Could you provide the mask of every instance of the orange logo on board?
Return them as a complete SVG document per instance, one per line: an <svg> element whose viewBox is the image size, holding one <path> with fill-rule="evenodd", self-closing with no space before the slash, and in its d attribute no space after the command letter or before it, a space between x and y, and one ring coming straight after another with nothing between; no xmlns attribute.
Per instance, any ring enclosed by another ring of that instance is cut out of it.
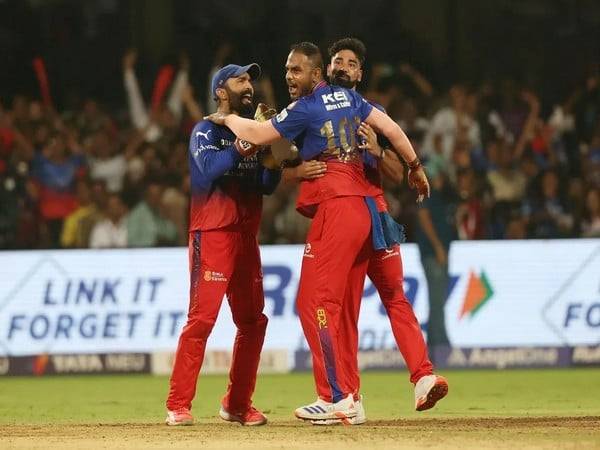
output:
<svg viewBox="0 0 600 450"><path fill-rule="evenodd" d="M483 270L478 278L472 270L469 276L468 284L464 299L462 308L458 318L461 319L467 314L472 318L494 294L494 292L487 276Z"/></svg>

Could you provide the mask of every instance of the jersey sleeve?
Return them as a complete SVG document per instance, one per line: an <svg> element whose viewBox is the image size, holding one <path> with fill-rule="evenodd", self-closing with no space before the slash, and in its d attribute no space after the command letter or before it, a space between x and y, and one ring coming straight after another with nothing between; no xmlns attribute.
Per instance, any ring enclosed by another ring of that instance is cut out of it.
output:
<svg viewBox="0 0 600 450"><path fill-rule="evenodd" d="M358 93L354 91L350 91L354 97L355 102L361 121L365 121L371 112L373 108L373 106Z"/></svg>
<svg viewBox="0 0 600 450"><path fill-rule="evenodd" d="M388 149L392 148L392 146L389 140L382 134L377 134L377 141L379 146L384 149ZM379 104L374 102L370 102L374 109L375 108L387 115L387 113L385 109L382 105Z"/></svg>
<svg viewBox="0 0 600 450"><path fill-rule="evenodd" d="M287 107L281 111L278 115L271 119L271 123L281 136L291 141L293 140L307 128L310 122L310 116L307 102L301 99L292 103Z"/></svg>
<svg viewBox="0 0 600 450"><path fill-rule="evenodd" d="M189 150L192 159L205 181L211 182L236 166L241 161L242 157L233 145L223 148L218 145L219 141L218 131L210 121L202 121L195 126L190 137Z"/></svg>

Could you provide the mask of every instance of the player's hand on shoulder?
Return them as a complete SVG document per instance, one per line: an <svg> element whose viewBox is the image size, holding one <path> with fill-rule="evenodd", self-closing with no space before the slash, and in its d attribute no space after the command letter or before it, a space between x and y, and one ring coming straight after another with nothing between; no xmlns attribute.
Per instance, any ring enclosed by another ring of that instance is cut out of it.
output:
<svg viewBox="0 0 600 450"><path fill-rule="evenodd" d="M217 125L224 126L226 117L229 115L221 112L216 112L204 117L204 120L207 120Z"/></svg>

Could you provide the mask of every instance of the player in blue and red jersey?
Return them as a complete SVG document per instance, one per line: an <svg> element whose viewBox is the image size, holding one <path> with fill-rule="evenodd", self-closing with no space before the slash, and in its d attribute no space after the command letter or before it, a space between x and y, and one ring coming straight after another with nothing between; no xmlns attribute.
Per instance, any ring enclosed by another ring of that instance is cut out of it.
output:
<svg viewBox="0 0 600 450"><path fill-rule="evenodd" d="M364 281L370 254L374 251L371 233L373 216L365 199L373 195L372 185L366 179L362 157L357 141L357 130L362 122L366 122L385 135L411 168L409 179L422 197L429 195L429 184L412 146L398 125L381 112L375 109L356 92L339 86L329 86L323 79L324 72L322 57L318 47L310 43L301 43L292 47L286 65L286 79L291 97L299 98L269 122L259 123L229 114L216 113L208 117L216 123L225 125L234 131L238 137L259 145L274 142L282 137L295 142L302 160L320 159L327 162L327 170L323 177L301 181L297 209L303 214L313 219L308 235L304 258L314 259L314 271L302 272L298 294L297 307L304 332L313 356L313 369L319 398L314 403L295 409L296 416L306 420L350 419L356 416L353 393L341 388L338 382L337 372L345 362L340 356L344 350L339 341L338 332L346 287L350 274Z"/></svg>
<svg viewBox="0 0 600 450"><path fill-rule="evenodd" d="M432 408L437 401L446 395L448 388L447 381L442 377L433 374L433 368L421 330L412 308L404 293L403 284L403 271L399 243L387 248L375 251L369 260L367 273L377 290L388 315L397 345L404 358L410 373L410 380L415 386L415 408L420 411ZM384 136L377 135L369 125L363 123L357 132L365 141L360 147L365 149L364 157L366 176L376 190L374 197L377 212L381 215L383 227L394 228L396 225L389 214L382 187L381 174L396 182L402 181L403 167L397 156L391 149L390 144ZM366 419L363 406L359 396L360 381L357 361L358 339L358 319L363 285L355 287L349 285L343 309L340 330L340 340L351 350L343 353L348 362L342 366L350 372L344 374L345 389L354 390L358 413L350 423L355 424L363 423ZM329 50L328 76L331 83L354 90L361 80L366 51L364 44L356 38L344 38L333 43ZM358 277L350 276L349 281L358 283ZM373 106L384 112L380 105L372 103Z"/></svg>
<svg viewBox="0 0 600 450"><path fill-rule="evenodd" d="M208 337L215 323L224 295L227 295L237 329L230 372L230 382L219 413L224 420L238 422L244 425L261 425L267 422L266 416L252 406L251 398L255 387L257 370L268 318L263 314L264 300L261 265L257 236L261 215L262 195L272 193L280 179L280 171L265 169L260 163L258 156L259 148L237 138L229 128L204 120L195 125L190 138L189 153L192 199L191 203L189 244L190 266L190 302L187 322L180 336L166 404L168 411L166 422L170 425L186 425L194 422L190 411ZM212 90L220 113L250 117L253 111L253 89L251 81L260 75L260 67L256 64L240 66L230 64L219 70L213 77Z"/></svg>

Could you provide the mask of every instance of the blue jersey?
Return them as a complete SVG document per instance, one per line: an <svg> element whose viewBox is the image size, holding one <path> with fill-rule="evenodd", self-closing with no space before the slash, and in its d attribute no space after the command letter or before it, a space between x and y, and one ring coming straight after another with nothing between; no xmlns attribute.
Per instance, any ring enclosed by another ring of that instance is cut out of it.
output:
<svg viewBox="0 0 600 450"><path fill-rule="evenodd" d="M297 207L300 212L309 217L313 216L319 203L328 199L341 196L372 196L372 188L365 177L362 152L358 147L357 130L361 122L365 121L374 108L355 91L321 82L315 88L312 93L291 104L271 120L274 127L285 138L296 143L300 157L304 160L318 159L327 162L327 171L324 177L312 180L303 180L301 184Z"/></svg>
<svg viewBox="0 0 600 450"><path fill-rule="evenodd" d="M260 163L259 154L244 158L239 154L234 145L236 137L227 127L217 125L208 121L200 121L194 128L191 134L189 146L190 179L191 187L190 231L199 230L203 231L226 228L238 228L248 232L257 233L259 224L262 204L262 195L272 193L280 179L280 171L266 170Z"/></svg>

